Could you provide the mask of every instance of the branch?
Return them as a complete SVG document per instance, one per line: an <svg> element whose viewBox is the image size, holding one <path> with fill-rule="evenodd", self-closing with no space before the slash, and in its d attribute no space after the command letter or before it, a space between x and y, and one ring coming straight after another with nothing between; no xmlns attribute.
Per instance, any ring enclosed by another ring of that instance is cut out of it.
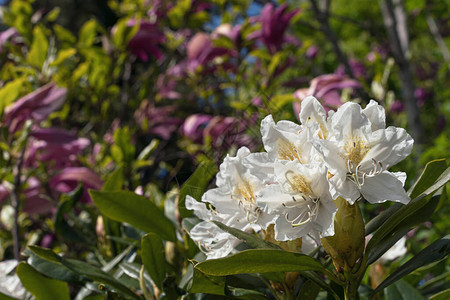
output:
<svg viewBox="0 0 450 300"><path fill-rule="evenodd" d="M446 45L444 40L439 32L438 28L435 21L431 15L432 14L427 14L427 23L431 33L436 42L439 47L445 61L448 65L448 69L450 70L450 54L449 50Z"/></svg>
<svg viewBox="0 0 450 300"><path fill-rule="evenodd" d="M420 114L416 98L414 94L415 88L413 77L408 57L408 39L409 41L408 32L406 25L406 15L404 9L400 0L394 0L396 8L390 0L379 0L379 4L390 44L391 44L392 53L395 60L399 67L399 75L402 87L402 94L408 118L408 123L411 133L417 144L424 144L425 133L420 118Z"/></svg>

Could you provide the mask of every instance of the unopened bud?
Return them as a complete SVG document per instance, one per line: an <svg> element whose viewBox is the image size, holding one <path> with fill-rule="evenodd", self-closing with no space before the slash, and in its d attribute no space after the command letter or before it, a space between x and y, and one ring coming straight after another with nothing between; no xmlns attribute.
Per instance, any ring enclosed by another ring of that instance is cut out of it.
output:
<svg viewBox="0 0 450 300"><path fill-rule="evenodd" d="M334 236L325 237L321 239L322 244L326 252L331 256L334 265L337 271L350 271L355 265L358 260L362 257L364 249L365 241L364 221L363 221L360 209L357 203L351 205L343 198L340 197L335 200L335 203L338 208L334 221L334 228L335 232Z"/></svg>

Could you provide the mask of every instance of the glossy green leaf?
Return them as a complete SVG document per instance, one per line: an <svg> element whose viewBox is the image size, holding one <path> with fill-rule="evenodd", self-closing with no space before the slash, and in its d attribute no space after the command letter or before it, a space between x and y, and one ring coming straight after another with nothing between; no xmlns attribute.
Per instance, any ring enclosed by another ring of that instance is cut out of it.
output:
<svg viewBox="0 0 450 300"><path fill-rule="evenodd" d="M74 272L62 264L57 262L50 261L39 256L33 252L27 249L26 252L29 256L27 263L35 269L46 276L51 278L60 280L68 282L80 283L83 281L83 277L79 274Z"/></svg>
<svg viewBox="0 0 450 300"><path fill-rule="evenodd" d="M221 276L237 274L254 273L281 272L312 271L319 271L324 272L325 268L318 261L313 258L303 254L296 253L273 249L249 249L230 256L223 258L211 260L196 264L195 268L206 274L216 276Z"/></svg>
<svg viewBox="0 0 450 300"><path fill-rule="evenodd" d="M225 283L225 277L207 275L196 269L194 271L192 282L188 289L190 293L201 293L217 295L224 295Z"/></svg>
<svg viewBox="0 0 450 300"><path fill-rule="evenodd" d="M201 197L205 191L211 179L217 172L217 167L214 161L208 161L206 162L202 162L191 176L183 185L180 190L178 202L178 210L181 218L190 217L194 214L191 211L187 210L185 204L185 199L188 194L200 202Z"/></svg>
<svg viewBox="0 0 450 300"><path fill-rule="evenodd" d="M307 281L303 283L298 294L296 299L301 300L313 300L317 299L317 296L321 289L320 288L317 284L310 280L307 280Z"/></svg>
<svg viewBox="0 0 450 300"><path fill-rule="evenodd" d="M426 265L443 259L449 255L450 251L450 235L448 235L434 242L430 245L421 251L407 262L398 268L376 288L373 293L375 293L392 284L398 280L412 272L418 268Z"/></svg>
<svg viewBox="0 0 450 300"><path fill-rule="evenodd" d="M229 227L219 222L215 221L212 222L217 225L222 230L231 234L239 239L244 240L247 245L252 248L257 249L281 249L280 247L264 240L254 234L248 233L235 228Z"/></svg>
<svg viewBox="0 0 450 300"><path fill-rule="evenodd" d="M109 175L102 188L102 191L118 191L122 190L122 187L124 183L124 173L123 166L121 166Z"/></svg>
<svg viewBox="0 0 450 300"><path fill-rule="evenodd" d="M441 198L445 197L445 193L443 194L441 190L434 194L429 201L426 201L424 205L414 213L412 213L401 222L388 234L371 248L368 258L368 264L375 262L379 258L387 251L401 238L415 226L422 223L426 221L431 217L435 210Z"/></svg>
<svg viewBox="0 0 450 300"><path fill-rule="evenodd" d="M19 298L15 298L7 295L1 292L0 293L0 300L19 300Z"/></svg>
<svg viewBox="0 0 450 300"><path fill-rule="evenodd" d="M100 209L101 213L114 220L122 222L126 222L135 227L147 232L152 232L157 234L163 239L171 241L176 241L175 226L154 203L150 200L144 197L128 191L120 191L108 192L89 190L90 194L96 206Z"/></svg>
<svg viewBox="0 0 450 300"><path fill-rule="evenodd" d="M63 49L59 51L57 56L55 60L49 65L53 66L57 66L61 64L68 59L72 58L77 53L75 48L69 48L67 49Z"/></svg>
<svg viewBox="0 0 450 300"><path fill-rule="evenodd" d="M141 254L143 263L145 268L156 285L161 291L163 287L163 282L166 276L166 268L165 251L163 242L159 236L152 233L150 233L145 235L142 239L142 247Z"/></svg>
<svg viewBox="0 0 450 300"><path fill-rule="evenodd" d="M446 289L446 290L439 292L436 294L430 297L429 296L429 300L446 300L450 299L450 289Z"/></svg>
<svg viewBox="0 0 450 300"><path fill-rule="evenodd" d="M256 290L240 288L235 287L225 286L225 295L230 297L242 299L254 300L258 300L271 299L263 293L260 292Z"/></svg>
<svg viewBox="0 0 450 300"><path fill-rule="evenodd" d="M446 170L446 165L445 160L436 160L428 163L425 167L422 173L419 178L413 186L408 192L411 198L414 199L431 187ZM389 218L397 211L405 205L399 203L395 203L395 204L391 206L385 211L368 222L365 227L365 234L367 235L373 232L381 226ZM429 194L440 187L435 187L437 188L431 190L428 194ZM445 179L441 181L442 183Z"/></svg>
<svg viewBox="0 0 450 300"><path fill-rule="evenodd" d="M49 44L46 36L44 28L40 26L36 26L33 30L33 41L26 59L29 64L40 69L41 69L47 57Z"/></svg>
<svg viewBox="0 0 450 300"><path fill-rule="evenodd" d="M386 300L425 300L425 297L416 289L408 283L405 281L401 280L390 286L385 290L385 296Z"/></svg>
<svg viewBox="0 0 450 300"><path fill-rule="evenodd" d="M405 225L416 224L422 222L427 219L434 210L433 206L437 198L433 197L429 199L420 196L412 201L407 205L403 206L394 213L383 223L379 227L367 245L365 252L370 253L374 247L387 237L394 234L396 229L402 224L403 228ZM420 195L427 195L430 193L435 191L435 188L439 188L446 183L440 178L435 184ZM426 213L430 214L426 215Z"/></svg>
<svg viewBox="0 0 450 300"><path fill-rule="evenodd" d="M17 268L16 272L26 290L30 292L38 300L42 299L43 300L61 300L70 299L68 286L67 283L59 280L48 278L44 276L29 265L24 262L20 262Z"/></svg>
<svg viewBox="0 0 450 300"><path fill-rule="evenodd" d="M28 248L37 255L42 258L47 259L54 262L59 262L74 272L84 276L91 280L100 282L111 287L129 298L136 299L140 299L137 295L116 279L102 270L87 263L82 261L71 259L66 259L59 256L51 250L36 246L29 246Z"/></svg>
<svg viewBox="0 0 450 300"><path fill-rule="evenodd" d="M21 90L22 86L24 83L25 78L19 78L5 84L0 90L0 115L5 107L6 107L12 103L19 97Z"/></svg>
<svg viewBox="0 0 450 300"><path fill-rule="evenodd" d="M80 29L79 36L79 42L83 47L87 47L92 46L94 42L97 35L97 29L99 25L98 24L95 19L91 19L83 24L82 28Z"/></svg>
<svg viewBox="0 0 450 300"><path fill-rule="evenodd" d="M422 173L418 179L408 192L412 200L418 196L432 185L447 168L447 165L445 159L440 159L438 160L434 160L427 163Z"/></svg>

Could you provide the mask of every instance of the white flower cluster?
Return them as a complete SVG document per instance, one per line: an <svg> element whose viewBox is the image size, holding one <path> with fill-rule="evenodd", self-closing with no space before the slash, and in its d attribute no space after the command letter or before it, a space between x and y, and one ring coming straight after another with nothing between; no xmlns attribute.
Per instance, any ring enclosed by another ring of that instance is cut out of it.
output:
<svg viewBox="0 0 450 300"><path fill-rule="evenodd" d="M327 117L324 109L317 99L309 97L302 101L300 117L301 125L288 121L280 121L276 124L270 114L261 123L262 139L266 152L252 153L245 147L238 150L236 157L227 156L221 165L216 180L217 187L206 192L200 202L188 196L186 200L187 208L193 210L202 221L189 231L192 239L200 243L210 258L218 258L228 255L240 241L236 238L221 230L210 221L218 221L228 226L242 230L259 232L266 229L273 223L275 240L288 241L303 238L303 248L311 241L318 243L319 237L334 236L334 218L337 208L333 200L340 196L352 204L357 200L363 198L371 203L379 203L389 200L407 204L410 200L403 187L406 177L404 172L390 173L388 169L409 155L414 142L404 129L395 127L386 128L384 108L372 100L363 110L359 104L348 102L341 106L336 112L330 111Z"/></svg>

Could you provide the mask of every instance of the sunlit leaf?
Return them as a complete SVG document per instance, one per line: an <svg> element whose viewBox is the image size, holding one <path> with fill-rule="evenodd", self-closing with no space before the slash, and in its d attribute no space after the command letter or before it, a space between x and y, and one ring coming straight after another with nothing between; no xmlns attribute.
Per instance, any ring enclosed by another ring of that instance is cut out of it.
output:
<svg viewBox="0 0 450 300"><path fill-rule="evenodd" d="M44 276L29 265L24 262L20 262L17 268L16 272L21 281L23 285L29 292L33 294L37 300L62 299L60 300L70 299L68 286L67 283L59 280L48 278Z"/></svg>

